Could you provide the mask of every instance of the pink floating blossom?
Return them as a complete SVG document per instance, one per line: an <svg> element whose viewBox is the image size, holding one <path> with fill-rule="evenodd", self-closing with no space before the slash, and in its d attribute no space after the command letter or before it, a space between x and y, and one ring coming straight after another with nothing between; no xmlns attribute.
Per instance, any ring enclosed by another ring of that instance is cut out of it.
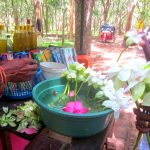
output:
<svg viewBox="0 0 150 150"><path fill-rule="evenodd" d="M31 135L29 134L34 134L38 132L39 131L35 128L26 128L19 131L21 133L25 133Z"/></svg>
<svg viewBox="0 0 150 150"><path fill-rule="evenodd" d="M70 91L69 96L70 97L74 97L75 96L75 92L74 91Z"/></svg>
<svg viewBox="0 0 150 150"><path fill-rule="evenodd" d="M74 111L74 102L68 102L66 106L66 107L63 108L64 111L73 113Z"/></svg>
<svg viewBox="0 0 150 150"><path fill-rule="evenodd" d="M63 108L63 111L72 113L81 114L88 113L90 109L89 108L85 108L82 103L81 101L77 100L73 102L68 102L66 106L66 107Z"/></svg>

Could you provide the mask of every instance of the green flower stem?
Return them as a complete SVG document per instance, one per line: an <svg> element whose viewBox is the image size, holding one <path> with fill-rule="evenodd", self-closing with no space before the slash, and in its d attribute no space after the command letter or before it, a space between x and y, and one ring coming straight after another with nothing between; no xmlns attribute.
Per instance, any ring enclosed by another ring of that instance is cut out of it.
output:
<svg viewBox="0 0 150 150"><path fill-rule="evenodd" d="M77 95L80 91L80 90L82 87L84 83L85 82L82 82L76 94Z"/></svg>
<svg viewBox="0 0 150 150"><path fill-rule="evenodd" d="M78 99L77 98L77 91L78 83L76 78L75 87L75 92L74 90L75 95L74 100Z"/></svg>
<svg viewBox="0 0 150 150"><path fill-rule="evenodd" d="M148 132L146 135L149 146L150 146L150 136Z"/></svg>
<svg viewBox="0 0 150 150"><path fill-rule="evenodd" d="M69 81L68 80L65 88L64 93L65 95L67 93Z"/></svg>
<svg viewBox="0 0 150 150"><path fill-rule="evenodd" d="M67 94L71 93L70 92L70 85L68 81L68 89Z"/></svg>
<svg viewBox="0 0 150 150"><path fill-rule="evenodd" d="M138 136L135 144L133 150L137 150L136 149L141 139L142 135L142 133L140 132L138 132Z"/></svg>
<svg viewBox="0 0 150 150"><path fill-rule="evenodd" d="M91 88L91 86L90 86L87 92L87 98L88 98Z"/></svg>
<svg viewBox="0 0 150 150"><path fill-rule="evenodd" d="M65 94L67 90L67 83L65 87L64 94Z"/></svg>
<svg viewBox="0 0 150 150"><path fill-rule="evenodd" d="M137 136L136 142L133 148L133 150L136 150L137 146L138 146L140 141L142 137L142 134L139 130L138 134L138 138ZM137 108L139 108L139 103L138 102L134 103L136 104Z"/></svg>
<svg viewBox="0 0 150 150"><path fill-rule="evenodd" d="M118 58L117 59L117 63L119 61L122 55L128 48L125 48L125 49L120 52L122 53L120 53Z"/></svg>

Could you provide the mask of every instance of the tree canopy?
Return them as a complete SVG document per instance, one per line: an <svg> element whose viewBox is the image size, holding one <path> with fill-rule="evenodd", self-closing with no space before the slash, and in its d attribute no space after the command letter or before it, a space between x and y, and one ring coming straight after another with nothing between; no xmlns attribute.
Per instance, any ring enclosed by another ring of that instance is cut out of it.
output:
<svg viewBox="0 0 150 150"><path fill-rule="evenodd" d="M98 33L99 31L100 26L105 23L110 23L116 26L118 32L120 33L124 31L125 31L127 21L128 17L128 11L131 7L135 0L127 0L129 1L123 0L95 0L95 4L93 9L92 24L92 32L94 33ZM43 5L42 4L43 10L42 8L43 16L43 21L42 19L44 31L50 32L55 30L62 31L63 17L63 12L66 8L65 19L65 25L64 23L65 31L68 32L69 30L69 23L70 13L75 14L70 11L71 8L76 6L71 6L72 1L70 0L41 0ZM29 19L33 20L35 14L34 13L34 4L33 2L37 0L1 0L0 7L0 23L3 23L8 26L8 24L12 26L16 24L25 24L26 20L26 18L31 18ZM136 27L138 20L142 19L144 21L145 25L146 26L150 24L150 11L149 7L150 5L150 1L148 0L137 0L137 1L133 14L132 19L131 28L136 28ZM74 18L74 15L70 17Z"/></svg>

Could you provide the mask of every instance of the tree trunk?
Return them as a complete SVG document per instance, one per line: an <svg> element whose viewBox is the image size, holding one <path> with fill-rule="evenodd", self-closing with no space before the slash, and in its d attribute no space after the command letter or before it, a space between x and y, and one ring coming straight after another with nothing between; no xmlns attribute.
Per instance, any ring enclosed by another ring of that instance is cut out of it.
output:
<svg viewBox="0 0 150 150"><path fill-rule="evenodd" d="M34 21L33 23L35 27L35 31L37 31L37 21L39 21L40 27L40 31L38 32L41 32L42 37L43 35L43 23L41 22L43 22L42 7L43 0L33 0L34 9L34 13L33 11L34 15L33 13L34 18L33 22Z"/></svg>
<svg viewBox="0 0 150 150"><path fill-rule="evenodd" d="M107 20L109 11L111 4L111 0L102 0L103 8L104 12L103 10L103 19L104 23L107 23Z"/></svg>
<svg viewBox="0 0 150 150"><path fill-rule="evenodd" d="M119 20L118 33L120 36L122 33L122 29L121 31L122 27L122 16L120 12L119 16Z"/></svg>
<svg viewBox="0 0 150 150"><path fill-rule="evenodd" d="M46 32L46 36L48 32L48 0L46 0L46 18L45 22Z"/></svg>
<svg viewBox="0 0 150 150"><path fill-rule="evenodd" d="M62 23L63 25L62 19L63 21L63 15L61 16L60 14L58 17L58 24L57 25L58 31L61 31L62 33L62 25L63 27Z"/></svg>
<svg viewBox="0 0 150 150"><path fill-rule="evenodd" d="M29 5L27 0L25 0L26 6L27 4L27 10L28 8L27 12L29 18L30 15L29 10Z"/></svg>
<svg viewBox="0 0 150 150"><path fill-rule="evenodd" d="M58 40L58 29L57 20L57 16L56 5L55 8L55 23L56 35L56 40Z"/></svg>
<svg viewBox="0 0 150 150"><path fill-rule="evenodd" d="M53 32L54 28L54 16L52 16L51 21L51 27L52 27L51 29Z"/></svg>
<svg viewBox="0 0 150 150"><path fill-rule="evenodd" d="M65 18L66 10L67 10L66 8L63 12L63 16L62 29L62 47L64 47L64 41L65 37L64 33L65 23Z"/></svg>
<svg viewBox="0 0 150 150"><path fill-rule="evenodd" d="M12 0L12 6L13 10L14 20L16 26L19 25L19 21L18 12L14 5L14 0Z"/></svg>
<svg viewBox="0 0 150 150"><path fill-rule="evenodd" d="M74 6L75 8L74 4L74 0L70 0L71 6L70 7L70 11L69 24L69 39L72 40L73 38L73 31L74 17Z"/></svg>
<svg viewBox="0 0 150 150"><path fill-rule="evenodd" d="M76 49L78 54L90 54L91 52L91 23L93 8L95 1L96 0L75 0L75 47Z"/></svg>
<svg viewBox="0 0 150 150"><path fill-rule="evenodd" d="M137 4L138 0L133 0L135 1L131 4L130 5L130 0L128 2L128 6L127 19L126 28L126 32L130 30L131 28L132 20L133 12L135 8L135 7Z"/></svg>

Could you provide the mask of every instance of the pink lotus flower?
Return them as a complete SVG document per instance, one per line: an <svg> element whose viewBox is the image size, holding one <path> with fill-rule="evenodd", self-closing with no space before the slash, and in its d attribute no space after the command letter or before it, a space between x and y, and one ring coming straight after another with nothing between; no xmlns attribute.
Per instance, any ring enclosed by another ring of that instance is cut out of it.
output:
<svg viewBox="0 0 150 150"><path fill-rule="evenodd" d="M26 128L19 131L21 133L25 133L31 135L29 134L34 134L38 132L38 129L34 128Z"/></svg>
<svg viewBox="0 0 150 150"><path fill-rule="evenodd" d="M77 100L73 102L68 102L67 104L63 109L63 111L72 113L81 114L87 113L91 110L89 108L85 108L82 103L81 101Z"/></svg>

